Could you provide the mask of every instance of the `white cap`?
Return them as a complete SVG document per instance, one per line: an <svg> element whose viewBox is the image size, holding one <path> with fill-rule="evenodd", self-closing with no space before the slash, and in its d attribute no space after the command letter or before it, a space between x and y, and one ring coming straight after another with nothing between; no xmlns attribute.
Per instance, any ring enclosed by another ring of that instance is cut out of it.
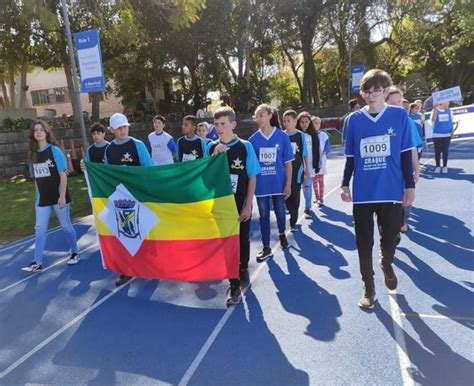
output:
<svg viewBox="0 0 474 386"><path fill-rule="evenodd" d="M117 129L125 125L130 126L130 125L127 118L124 114L118 113L114 113L110 118L110 127L113 129Z"/></svg>

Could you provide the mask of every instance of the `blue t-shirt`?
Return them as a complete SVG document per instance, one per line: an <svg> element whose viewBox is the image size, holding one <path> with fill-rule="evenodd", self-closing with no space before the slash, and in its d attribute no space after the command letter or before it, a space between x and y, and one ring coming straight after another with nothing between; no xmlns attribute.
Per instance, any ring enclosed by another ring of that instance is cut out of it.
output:
<svg viewBox="0 0 474 386"><path fill-rule="evenodd" d="M213 125L211 125L209 129L209 131L206 137L212 141L217 140L219 137L215 126Z"/></svg>
<svg viewBox="0 0 474 386"><path fill-rule="evenodd" d="M126 140L120 140L114 139L107 148L104 157L104 163L107 164L111 163L109 159L109 150L112 152L117 152L113 155L118 159L120 159L120 162L113 162L113 164L129 165L144 166L153 166L153 161L149 153L145 144L141 141L137 139L129 136ZM134 153L138 156L138 160L133 160Z"/></svg>
<svg viewBox="0 0 474 386"><path fill-rule="evenodd" d="M401 165L401 152L410 151L415 147L407 113L403 108L385 105L376 117L372 117L365 108L351 114L347 119L347 139L345 149L346 157L354 157L353 202L357 204L365 203L402 202L405 185Z"/></svg>
<svg viewBox="0 0 474 386"><path fill-rule="evenodd" d="M447 108L443 110L437 109L433 111L436 113L435 119L432 124L433 126L433 137L449 137L453 129L452 111L448 108Z"/></svg>
<svg viewBox="0 0 474 386"><path fill-rule="evenodd" d="M260 129L250 137L249 141L252 145L254 149L261 168L261 173L257 175L256 196L261 196L282 195L286 182L285 163L293 161L294 158L291 144L288 136L280 129L274 127L272 132L267 138Z"/></svg>
<svg viewBox="0 0 474 386"><path fill-rule="evenodd" d="M412 134L414 146L418 148L423 148L422 132L422 130L420 135L421 126L421 124L419 129L417 125L414 120L410 118L410 115L408 120Z"/></svg>
<svg viewBox="0 0 474 386"><path fill-rule="evenodd" d="M206 152L211 155L210 149L213 145L218 144L222 144L230 148L234 146L240 142L245 146L246 152L246 159L245 166L248 177L252 177L256 176L261 172L261 168L256 156L255 151L251 143L238 137L237 137L228 143L224 143L219 140L208 142Z"/></svg>
<svg viewBox="0 0 474 386"><path fill-rule="evenodd" d="M85 161L89 161L90 162L92 158L94 163L98 161L99 160L95 160L94 154L91 158L91 153L96 154L103 154L105 150L105 148L111 143L107 141L106 140L103 144L99 145L94 143L86 150L85 155Z"/></svg>
<svg viewBox="0 0 474 386"><path fill-rule="evenodd" d="M305 137L303 132L296 129L291 132L285 131L285 133L289 136L292 148L294 159L292 163L293 169L292 173L293 177L293 181L295 181L298 183L302 183L303 179L303 175L305 166L305 159L308 155L308 150L307 150ZM294 137L295 135L300 137Z"/></svg>

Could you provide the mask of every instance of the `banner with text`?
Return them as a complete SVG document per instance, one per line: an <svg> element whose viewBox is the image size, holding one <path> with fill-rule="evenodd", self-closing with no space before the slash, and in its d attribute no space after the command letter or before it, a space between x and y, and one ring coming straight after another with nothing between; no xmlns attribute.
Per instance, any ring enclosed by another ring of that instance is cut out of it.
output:
<svg viewBox="0 0 474 386"><path fill-rule="evenodd" d="M81 92L84 93L100 92L105 91L106 86L102 62L99 34L98 30L94 29L73 34L76 46L80 70L81 80Z"/></svg>
<svg viewBox="0 0 474 386"><path fill-rule="evenodd" d="M364 65L355 65L351 67L352 80L351 87L351 93L356 94L354 93L359 93L360 89L360 83L365 70L365 69Z"/></svg>

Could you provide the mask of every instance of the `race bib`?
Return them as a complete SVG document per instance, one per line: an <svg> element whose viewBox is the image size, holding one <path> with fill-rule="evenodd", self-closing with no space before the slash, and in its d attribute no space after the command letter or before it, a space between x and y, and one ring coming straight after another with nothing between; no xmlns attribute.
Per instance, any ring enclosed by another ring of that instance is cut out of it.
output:
<svg viewBox="0 0 474 386"><path fill-rule="evenodd" d="M259 153L259 161L262 163L275 163L276 161L277 155L277 151L276 147L261 147Z"/></svg>
<svg viewBox="0 0 474 386"><path fill-rule="evenodd" d="M39 178L50 177L51 175L50 170L47 163L45 162L43 163L37 163L33 164L34 172L34 176L35 178Z"/></svg>
<svg viewBox="0 0 474 386"><path fill-rule="evenodd" d="M381 135L383 136L378 136L368 137L361 140L360 145L360 151L362 159L363 158L378 157L383 157L390 156L391 152L390 151L390 136L386 135Z"/></svg>
<svg viewBox="0 0 474 386"><path fill-rule="evenodd" d="M449 115L447 114L439 114L439 122L445 122L449 121Z"/></svg>
<svg viewBox="0 0 474 386"><path fill-rule="evenodd" d="M296 155L297 149L297 144L293 142L291 142L292 152L293 150L293 155Z"/></svg>
<svg viewBox="0 0 474 386"><path fill-rule="evenodd" d="M237 189L238 183L238 178L239 176L235 174L230 174L230 176L232 188L233 193L235 194Z"/></svg>
<svg viewBox="0 0 474 386"><path fill-rule="evenodd" d="M193 161L197 159L197 156L193 154L183 154L182 161L183 162Z"/></svg>

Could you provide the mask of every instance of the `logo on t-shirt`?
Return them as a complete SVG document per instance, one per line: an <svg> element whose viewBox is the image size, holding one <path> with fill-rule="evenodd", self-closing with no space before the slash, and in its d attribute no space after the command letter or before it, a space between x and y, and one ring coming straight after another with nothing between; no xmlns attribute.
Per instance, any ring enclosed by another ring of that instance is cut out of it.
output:
<svg viewBox="0 0 474 386"><path fill-rule="evenodd" d="M125 162L132 163L134 161L132 157L131 158L131 154L127 152L128 153L125 153L121 160L121 162Z"/></svg>
<svg viewBox="0 0 474 386"><path fill-rule="evenodd" d="M235 169L242 170L244 169L244 165L243 165L241 160L239 159L241 158L236 158L233 162L231 166L231 169Z"/></svg>

